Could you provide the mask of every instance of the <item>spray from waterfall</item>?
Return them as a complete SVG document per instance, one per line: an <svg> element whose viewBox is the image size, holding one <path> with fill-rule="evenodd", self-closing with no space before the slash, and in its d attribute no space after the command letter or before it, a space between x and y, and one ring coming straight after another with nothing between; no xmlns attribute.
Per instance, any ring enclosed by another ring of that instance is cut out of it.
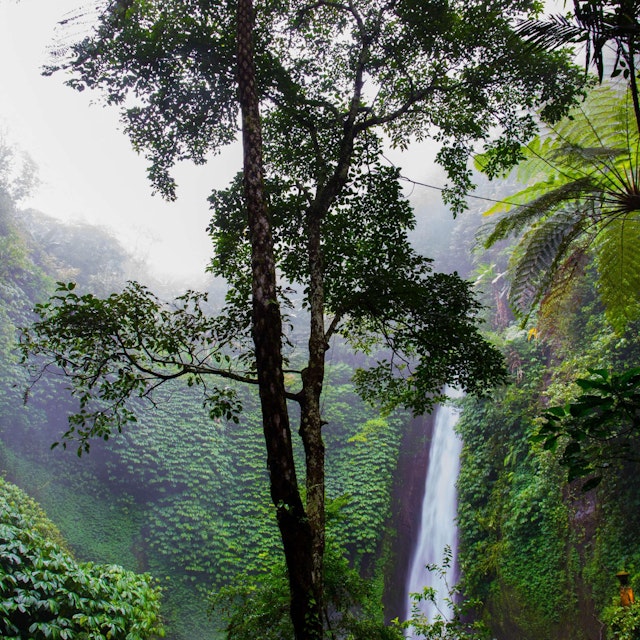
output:
<svg viewBox="0 0 640 640"><path fill-rule="evenodd" d="M445 600L448 595L444 578L426 568L428 564L442 565L444 553L447 547L451 550L452 558L451 566L446 577L449 585L455 584L456 575L457 529L456 522L457 498L456 485L460 464L460 456L462 444L454 429L460 411L449 403L437 407L430 450L428 471L426 476L420 526L407 582L408 593L422 593L424 587L433 587L437 594L434 602L424 601L420 603L421 612L431 621L439 611L446 619L448 611ZM410 618L412 603L408 602L407 618ZM450 396L456 396L456 391L447 390Z"/></svg>

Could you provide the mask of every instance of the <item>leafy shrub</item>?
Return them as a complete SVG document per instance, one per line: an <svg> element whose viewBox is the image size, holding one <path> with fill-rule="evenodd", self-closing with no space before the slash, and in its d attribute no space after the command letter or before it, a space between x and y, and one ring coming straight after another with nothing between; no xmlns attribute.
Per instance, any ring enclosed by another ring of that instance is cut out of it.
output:
<svg viewBox="0 0 640 640"><path fill-rule="evenodd" d="M602 614L602 622L607 626L607 633L606 638L609 640L636 640L640 635L640 603L635 603L627 607L612 605L605 608Z"/></svg>
<svg viewBox="0 0 640 640"><path fill-rule="evenodd" d="M57 542L56 529L46 519L41 510L16 487L0 479L0 635L7 640L37 640L50 638L54 640L142 640L164 635L159 615L159 591L152 586L149 576L135 574L115 565L98 565L76 562L67 550Z"/></svg>
<svg viewBox="0 0 640 640"><path fill-rule="evenodd" d="M442 564L429 564L425 567L437 576L446 589L443 608L438 603L438 592L432 587L425 587L421 593L410 593L412 603L410 619L398 624L399 628L405 630L410 638L424 638L428 640L489 640L491 636L488 629L481 620L476 620L475 612L481 608L482 604L479 600L464 598L458 586L449 584L447 576L449 575L453 558L450 546L446 547ZM423 612L422 602L434 604L437 611L431 620Z"/></svg>

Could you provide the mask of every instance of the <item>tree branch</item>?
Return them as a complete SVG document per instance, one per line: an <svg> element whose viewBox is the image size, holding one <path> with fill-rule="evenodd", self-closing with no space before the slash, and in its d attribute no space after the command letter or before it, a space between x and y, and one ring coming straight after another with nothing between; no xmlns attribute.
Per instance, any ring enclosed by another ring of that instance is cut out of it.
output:
<svg viewBox="0 0 640 640"><path fill-rule="evenodd" d="M401 106L385 115L381 116L374 116L364 120L356 125L356 129L358 133L362 131L394 121L407 114L412 107L416 104L428 100L435 92L437 87L433 84L419 91L411 90L410 95Z"/></svg>

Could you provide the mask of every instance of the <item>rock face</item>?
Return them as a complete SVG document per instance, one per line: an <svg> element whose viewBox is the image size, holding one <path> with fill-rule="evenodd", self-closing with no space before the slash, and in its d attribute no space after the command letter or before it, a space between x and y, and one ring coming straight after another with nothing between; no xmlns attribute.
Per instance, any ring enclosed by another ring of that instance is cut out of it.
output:
<svg viewBox="0 0 640 640"><path fill-rule="evenodd" d="M604 636L604 624L599 620L594 595L593 571L594 561L603 551L597 538L603 514L594 492L581 493L580 489L581 481L577 482L564 488L562 499L567 511L566 534L564 540L566 549L563 564L559 567L565 577L563 588L568 606L558 613L555 620L538 616L534 605L504 580L496 581L490 597L485 601L484 617L490 627L492 635L496 640L591 640L602 640ZM601 556L598 565L602 568L604 560ZM540 600L544 599L546 593L540 593ZM614 582L612 571L609 582Z"/></svg>
<svg viewBox="0 0 640 640"><path fill-rule="evenodd" d="M408 425L402 442L392 499L393 518L392 525L397 535L392 545L393 553L392 569L386 579L384 602L387 621L397 617L403 619L407 614L408 596L406 587L407 577L419 529L426 476L429 462L429 453L433 428L433 415L415 417Z"/></svg>

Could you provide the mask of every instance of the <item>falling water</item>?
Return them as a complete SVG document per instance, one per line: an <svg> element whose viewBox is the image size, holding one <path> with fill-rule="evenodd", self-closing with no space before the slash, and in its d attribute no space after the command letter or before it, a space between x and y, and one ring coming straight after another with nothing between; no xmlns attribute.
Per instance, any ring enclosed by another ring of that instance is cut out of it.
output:
<svg viewBox="0 0 640 640"><path fill-rule="evenodd" d="M446 618L447 612L444 600L448 595L445 583L437 574L426 569L426 564L442 564L444 551L447 546L452 550L452 562L448 577L449 586L453 586L457 541L457 529L455 521L457 504L456 484L460 463L461 442L454 430L459 414L459 410L448 403L437 408L430 450L428 471L426 476L420 526L407 584L408 593L422 592L424 587L433 587L437 592L435 603L424 601L420 603L422 613L431 621L439 609ZM411 613L411 603L408 603L408 618Z"/></svg>

